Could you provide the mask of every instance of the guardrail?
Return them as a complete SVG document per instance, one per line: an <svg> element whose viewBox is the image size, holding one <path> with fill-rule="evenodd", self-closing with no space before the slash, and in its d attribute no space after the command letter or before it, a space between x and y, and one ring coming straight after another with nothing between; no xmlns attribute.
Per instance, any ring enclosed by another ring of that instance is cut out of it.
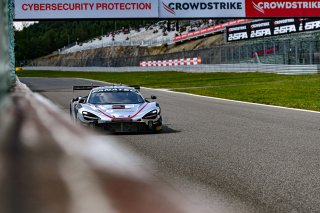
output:
<svg viewBox="0 0 320 213"><path fill-rule="evenodd" d="M0 212L13 213L33 213L56 212L85 213L92 212L96 213L117 212L141 212L164 213L198 212L192 210L180 200L177 194L162 184L147 171L148 164L140 158L120 145L110 137L105 136L103 140L99 137L95 136L86 130L74 125L63 112L42 96L32 93L25 85L18 82L13 93L10 93L10 101L0 112L1 133L0 144Z"/></svg>
<svg viewBox="0 0 320 213"><path fill-rule="evenodd" d="M133 72L142 71L142 72L149 71L169 71L192 72L262 72L282 74L315 74L320 73L320 65L290 65L268 64L218 64L214 65L208 64L200 64L202 65L182 66L174 66L170 67L166 66L156 67L140 67L135 66L131 67L61 67L40 66L32 67L24 67L23 70L31 70L66 71L81 71L88 72L86 71L105 72L126 72L135 71Z"/></svg>

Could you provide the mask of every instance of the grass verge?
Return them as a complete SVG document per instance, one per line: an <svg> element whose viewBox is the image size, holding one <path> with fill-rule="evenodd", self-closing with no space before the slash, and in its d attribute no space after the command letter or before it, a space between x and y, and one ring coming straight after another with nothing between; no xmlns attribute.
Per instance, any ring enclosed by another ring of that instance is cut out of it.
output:
<svg viewBox="0 0 320 213"><path fill-rule="evenodd" d="M82 72L42 71L23 71L16 74L20 77L31 77L72 78L83 78L132 85L138 85L153 88L167 88L177 91L202 95L229 99L282 106L320 111L320 74L298 75L284 75L265 73L192 73L170 72L112 72L108 73L102 72Z"/></svg>

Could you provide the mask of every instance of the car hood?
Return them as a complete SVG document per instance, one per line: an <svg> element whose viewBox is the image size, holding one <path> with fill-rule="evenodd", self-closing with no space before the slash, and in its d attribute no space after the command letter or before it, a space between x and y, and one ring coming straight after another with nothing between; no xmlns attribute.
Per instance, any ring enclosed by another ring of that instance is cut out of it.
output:
<svg viewBox="0 0 320 213"><path fill-rule="evenodd" d="M95 108L99 111L108 116L110 116L116 118L130 118L134 116L145 107L147 103L142 103L140 104L122 104L104 105L96 105Z"/></svg>

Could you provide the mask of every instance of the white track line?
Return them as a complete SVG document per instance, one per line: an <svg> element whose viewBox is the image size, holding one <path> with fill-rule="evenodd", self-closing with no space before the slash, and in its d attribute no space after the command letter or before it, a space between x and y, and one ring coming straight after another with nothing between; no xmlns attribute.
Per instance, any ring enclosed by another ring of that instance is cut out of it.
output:
<svg viewBox="0 0 320 213"><path fill-rule="evenodd" d="M279 106L263 104L249 102L234 100L221 98L206 96L188 93L173 91L169 89L157 89L153 88L141 87L141 88L149 90L162 91L162 92L173 93L184 95L187 95L197 97L206 98L216 100L231 102L236 103L246 104L250 105L268 107L282 109L298 111L302 112L306 112L320 114L320 111L307 110L303 109L293 108ZM89 80L98 82L102 83L113 84L113 83L96 80L87 79L83 78L76 78L78 79L85 80Z"/></svg>
<svg viewBox="0 0 320 213"><path fill-rule="evenodd" d="M275 108L291 110L305 112L315 113L320 114L320 111L307 110L303 109L293 108L279 106L263 104L249 102L234 100L221 98L206 96L194 94L181 92L173 91L166 89L159 89L147 88L141 87L141 88L160 91L171 93L174 93L179 94L192 96L197 97L212 99L217 100L230 102L237 103L252 105L259 106Z"/></svg>

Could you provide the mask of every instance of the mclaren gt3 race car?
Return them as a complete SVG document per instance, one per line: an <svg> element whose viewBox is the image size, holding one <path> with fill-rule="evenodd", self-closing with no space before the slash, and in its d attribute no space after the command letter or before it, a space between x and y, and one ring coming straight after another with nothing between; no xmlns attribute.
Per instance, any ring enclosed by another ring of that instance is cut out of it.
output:
<svg viewBox="0 0 320 213"><path fill-rule="evenodd" d="M161 110L159 104L153 101L156 97L152 95L150 99L146 99L140 94L139 87L121 86L105 86L101 87L93 86L73 86L74 90L91 90L88 96L84 97L78 97L71 100L70 107L70 112L71 116L75 121L87 126L94 128L98 127L116 132L132 132L147 131L160 132L162 127L162 123Z"/></svg>

